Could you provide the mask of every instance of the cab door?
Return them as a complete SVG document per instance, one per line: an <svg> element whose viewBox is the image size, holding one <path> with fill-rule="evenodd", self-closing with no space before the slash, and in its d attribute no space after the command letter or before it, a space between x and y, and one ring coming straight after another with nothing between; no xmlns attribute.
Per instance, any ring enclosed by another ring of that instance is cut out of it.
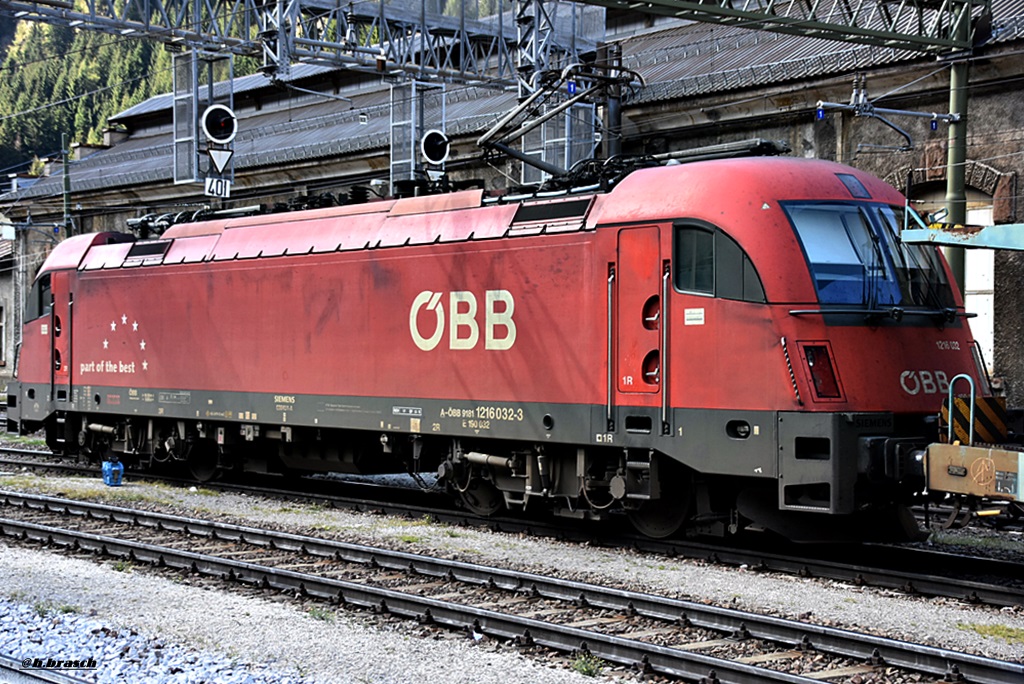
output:
<svg viewBox="0 0 1024 684"><path fill-rule="evenodd" d="M56 271L51 274L51 288L52 304L50 316L51 366L51 399L56 402L55 408L59 409L70 400L72 381L71 377L72 359L72 329L73 295L70 289L70 271Z"/></svg>
<svg viewBox="0 0 1024 684"><path fill-rule="evenodd" d="M618 392L636 394L656 394L662 390L662 273L660 253L660 232L658 226L623 228L618 233L615 324L616 341L615 350L616 383Z"/></svg>

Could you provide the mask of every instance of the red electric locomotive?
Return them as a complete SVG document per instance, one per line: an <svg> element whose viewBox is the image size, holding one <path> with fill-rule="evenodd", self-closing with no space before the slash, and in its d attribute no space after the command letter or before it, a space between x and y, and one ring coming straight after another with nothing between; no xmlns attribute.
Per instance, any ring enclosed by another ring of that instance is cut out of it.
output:
<svg viewBox="0 0 1024 684"><path fill-rule="evenodd" d="M608 191L539 198L490 197L480 190L171 226L158 240L106 233L75 237L60 244L41 268L29 300L17 375L9 393L8 421L21 432L44 427L53 450L142 463L185 461L202 478L226 468L354 473L437 470L441 481L472 510L482 515L543 504L562 516L598 518L622 510L649 536L666 536L682 528L720 533L753 523L799 538L811 530L879 537L897 530L900 507L923 488L921 450L936 434L934 416L952 378L967 373L984 382L962 304L937 248L900 244L905 198L875 177L836 163L790 158L747 158L645 168L629 174Z"/></svg>

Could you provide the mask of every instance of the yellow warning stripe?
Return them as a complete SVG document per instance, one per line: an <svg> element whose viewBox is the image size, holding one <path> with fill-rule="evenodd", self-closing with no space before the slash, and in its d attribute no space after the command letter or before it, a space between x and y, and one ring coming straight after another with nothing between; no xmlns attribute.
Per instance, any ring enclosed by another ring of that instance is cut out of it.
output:
<svg viewBox="0 0 1024 684"><path fill-rule="evenodd" d="M1004 397L975 397L974 438L976 442L995 444L1003 442L1007 439L1007 415ZM953 430L955 439L964 444L968 444L970 437L970 403L966 398L954 397ZM941 419L943 434L947 433L950 420L948 402L942 402Z"/></svg>
<svg viewBox="0 0 1024 684"><path fill-rule="evenodd" d="M976 414L976 422L982 422L978 414L979 410L987 419L987 423L992 427L993 435L992 443L1003 441L1007 438L1007 428L1008 416L1005 405L1005 398L1001 397L987 397L977 403Z"/></svg>

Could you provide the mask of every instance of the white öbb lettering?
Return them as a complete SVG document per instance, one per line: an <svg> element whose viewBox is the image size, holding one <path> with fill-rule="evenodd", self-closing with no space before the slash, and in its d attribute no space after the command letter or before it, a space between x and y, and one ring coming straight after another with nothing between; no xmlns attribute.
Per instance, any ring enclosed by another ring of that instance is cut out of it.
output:
<svg viewBox="0 0 1024 684"><path fill-rule="evenodd" d="M423 291L414 300L410 309L409 326L413 341L421 350L430 351L436 348L442 339L446 323L446 314L441 292ZM515 342L517 332L514 320L514 297L508 290L486 290L485 295L484 328L484 348L488 350L509 350ZM466 350L475 348L479 342L480 330L477 320L478 306L476 295L467 291L452 291L448 297L448 328L449 348L453 350ZM420 314L423 309L434 314L435 322L431 331L429 317L425 317L424 324L430 335L423 336L419 322Z"/></svg>
<svg viewBox="0 0 1024 684"><path fill-rule="evenodd" d="M948 378L945 372L941 371L913 370L906 370L901 373L900 382L902 389L910 395L925 394L944 394L948 392L949 386Z"/></svg>

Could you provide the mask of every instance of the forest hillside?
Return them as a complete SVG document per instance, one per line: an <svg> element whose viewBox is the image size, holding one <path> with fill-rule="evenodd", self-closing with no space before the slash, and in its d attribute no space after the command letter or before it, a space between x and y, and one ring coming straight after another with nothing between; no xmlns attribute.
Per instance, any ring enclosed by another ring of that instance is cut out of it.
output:
<svg viewBox="0 0 1024 684"><path fill-rule="evenodd" d="M19 22L0 17L0 169L5 175L30 171L34 159L59 155L61 148L61 135L66 133L70 142L100 143L109 117L156 94L172 90L171 54L156 42L82 31L33 22Z"/></svg>

